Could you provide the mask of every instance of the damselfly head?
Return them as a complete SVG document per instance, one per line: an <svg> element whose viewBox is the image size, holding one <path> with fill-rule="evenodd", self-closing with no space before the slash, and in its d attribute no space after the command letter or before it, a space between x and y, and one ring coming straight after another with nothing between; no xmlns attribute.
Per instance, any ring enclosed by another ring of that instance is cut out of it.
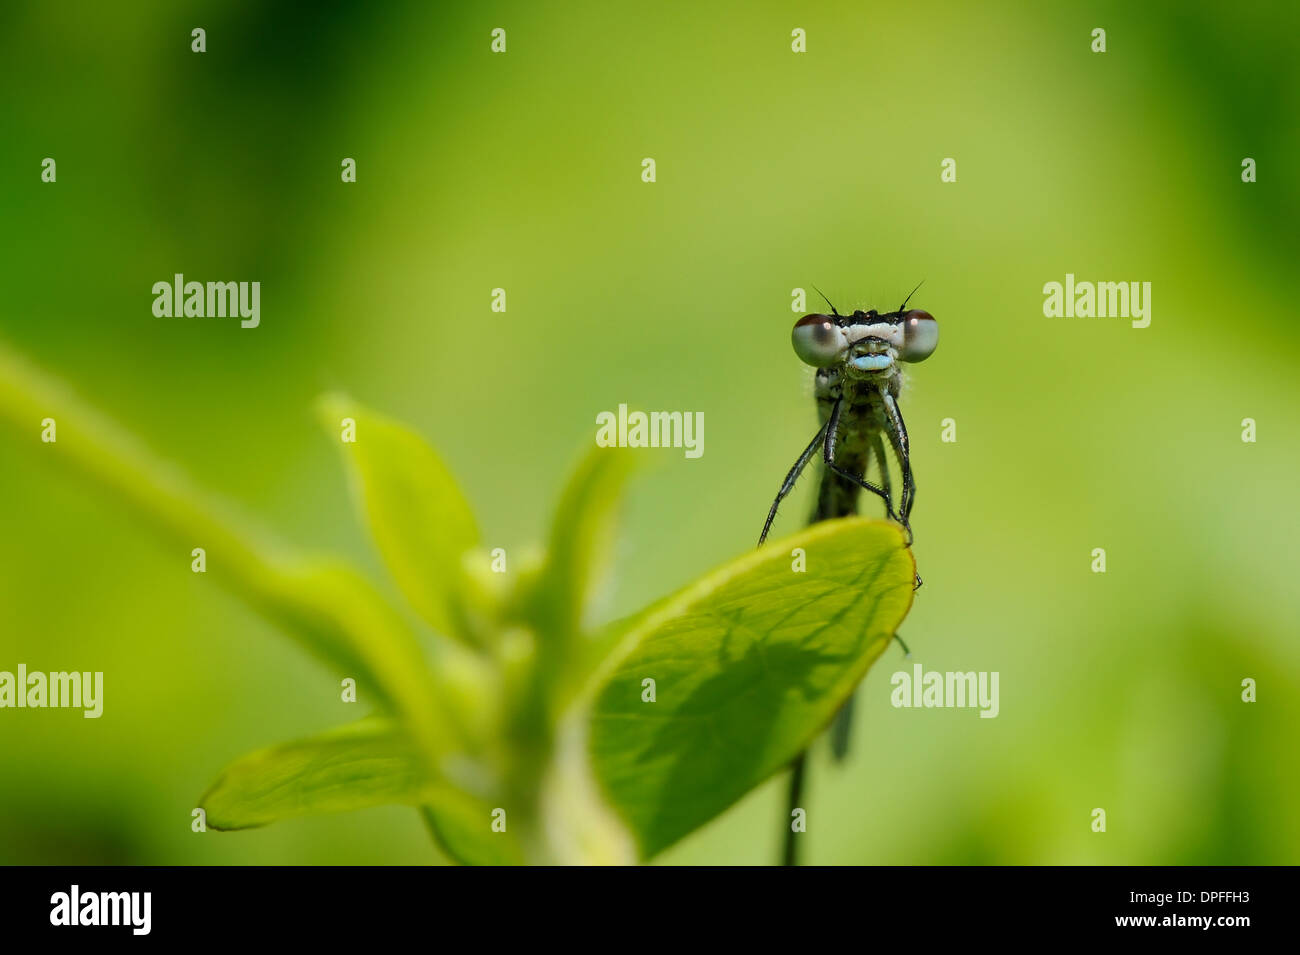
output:
<svg viewBox="0 0 1300 955"><path fill-rule="evenodd" d="M815 314L806 315L796 323L792 332L792 343L798 357L807 364L821 368L842 365L847 373L856 377L875 378L886 377L894 372L897 362L920 362L934 352L938 339L938 323L928 312L918 309L881 314L873 310L856 311L850 316Z"/></svg>

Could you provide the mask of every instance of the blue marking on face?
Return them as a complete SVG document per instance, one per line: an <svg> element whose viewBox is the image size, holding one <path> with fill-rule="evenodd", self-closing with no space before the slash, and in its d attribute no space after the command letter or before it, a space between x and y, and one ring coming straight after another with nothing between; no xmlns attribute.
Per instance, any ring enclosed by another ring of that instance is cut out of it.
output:
<svg viewBox="0 0 1300 955"><path fill-rule="evenodd" d="M893 364L893 360L888 354L869 354L852 357L849 362L855 369L862 371L882 371L887 369Z"/></svg>

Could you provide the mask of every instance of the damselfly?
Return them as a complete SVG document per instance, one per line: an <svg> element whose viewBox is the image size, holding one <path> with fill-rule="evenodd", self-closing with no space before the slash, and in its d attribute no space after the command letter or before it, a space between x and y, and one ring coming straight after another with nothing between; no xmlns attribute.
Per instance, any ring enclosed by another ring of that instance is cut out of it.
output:
<svg viewBox="0 0 1300 955"><path fill-rule="evenodd" d="M821 426L788 473L770 509L758 542L764 543L782 500L789 494L802 471L820 453L824 467L810 524L855 513L862 489L881 497L887 517L901 524L911 545L910 517L916 493L911 466L909 438L898 403L902 379L901 362L916 363L930 357L938 343L938 324L931 314L921 309L906 309L911 293L897 310L882 314L873 309L844 316L827 300L832 315L808 314L796 322L792 334L793 349L802 361L816 367L815 392ZM836 716L831 733L831 749L837 761L847 753L853 699L852 695ZM792 766L788 806L793 811L800 803L807 752L798 754ZM894 505L886 445L893 451L902 484L897 510ZM797 860L793 827L785 839L784 863L793 866ZM877 469L879 484L867 480L873 465ZM914 586L922 585L918 572Z"/></svg>

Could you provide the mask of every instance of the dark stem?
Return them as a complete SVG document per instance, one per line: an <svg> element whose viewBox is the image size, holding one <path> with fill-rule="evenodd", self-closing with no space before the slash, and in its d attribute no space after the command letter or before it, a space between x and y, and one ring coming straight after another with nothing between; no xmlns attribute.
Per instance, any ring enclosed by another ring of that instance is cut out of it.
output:
<svg viewBox="0 0 1300 955"><path fill-rule="evenodd" d="M792 763L792 771L790 780L788 800L788 810L786 816L786 831L784 843L783 866L798 866L797 836L801 834L795 832L793 826L793 811L799 807L802 797L807 751L805 750L799 753Z"/></svg>

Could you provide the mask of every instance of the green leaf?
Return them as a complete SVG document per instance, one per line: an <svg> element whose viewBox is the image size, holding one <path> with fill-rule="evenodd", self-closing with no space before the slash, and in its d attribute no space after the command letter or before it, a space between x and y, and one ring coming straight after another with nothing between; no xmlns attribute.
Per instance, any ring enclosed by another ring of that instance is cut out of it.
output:
<svg viewBox="0 0 1300 955"><path fill-rule="evenodd" d="M433 795L421 812L432 834L442 848L454 861L467 865L524 865L527 860L508 826L505 832L492 831L492 806L462 791L447 789Z"/></svg>
<svg viewBox="0 0 1300 955"><path fill-rule="evenodd" d="M405 426L373 412L345 396L323 396L318 405L321 419L332 439L337 439L350 466L353 488L374 541L396 583L419 615L440 633L470 639L460 599L463 555L478 544L478 529L471 509L453 476L426 441ZM345 417L355 420L355 442L340 441L341 422Z"/></svg>
<svg viewBox="0 0 1300 955"><path fill-rule="evenodd" d="M348 566L298 555L239 515L226 502L204 493L172 464L157 457L120 426L79 399L71 391L0 344L0 423L7 423L46 458L77 473L124 505L165 541L184 568L194 547L206 549L208 573L269 619L283 627L307 649L358 682L358 688L403 717L417 741L433 758L455 747L452 717L437 715L439 697L423 651L409 624L366 580ZM38 424L46 416L57 420L58 442L40 446Z"/></svg>
<svg viewBox="0 0 1300 955"><path fill-rule="evenodd" d="M896 524L848 518L825 522L724 565L664 603L633 625L601 672L591 693L583 733L590 771L606 803L627 828L643 857L650 857L714 817L793 759L827 724L887 645L912 604L914 563ZM806 551L807 572L792 571L792 549ZM656 681L656 702L642 702L643 679Z"/></svg>
<svg viewBox="0 0 1300 955"><path fill-rule="evenodd" d="M537 712L525 712L525 719L553 720L576 694L592 670L591 634L587 632L594 605L612 561L617 525L617 515L624 487L633 467L633 455L621 449L593 447L580 462L563 490L552 521L545 560L535 576L522 578L522 606L519 613L540 636L537 658Z"/></svg>
<svg viewBox="0 0 1300 955"><path fill-rule="evenodd" d="M210 829L233 830L257 827L292 817L346 811L388 804L420 805L439 787L423 764L409 735L389 720L369 719L304 740L283 744L249 754L226 768L200 801Z"/></svg>
<svg viewBox="0 0 1300 955"><path fill-rule="evenodd" d="M525 860L512 834L492 832L492 805L429 771L409 733L390 720L370 718L313 737L256 751L230 764L200 800L210 829L224 831L252 828L296 817L341 812L392 804L418 806L440 844L455 861L470 864L520 864Z"/></svg>
<svg viewBox="0 0 1300 955"><path fill-rule="evenodd" d="M625 484L633 466L633 456L621 449L593 447L572 474L561 495L551 526L546 561L538 583L535 621L541 630L562 640L574 639L587 622L584 618L610 564L617 526L617 514Z"/></svg>

